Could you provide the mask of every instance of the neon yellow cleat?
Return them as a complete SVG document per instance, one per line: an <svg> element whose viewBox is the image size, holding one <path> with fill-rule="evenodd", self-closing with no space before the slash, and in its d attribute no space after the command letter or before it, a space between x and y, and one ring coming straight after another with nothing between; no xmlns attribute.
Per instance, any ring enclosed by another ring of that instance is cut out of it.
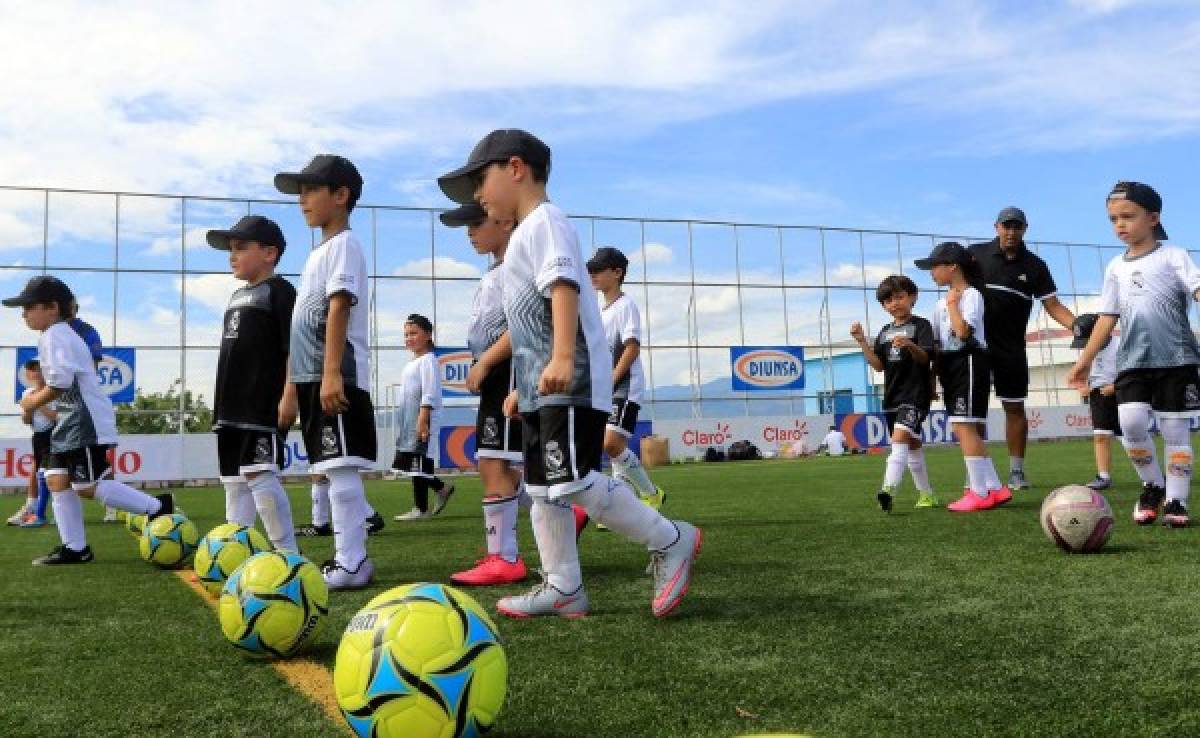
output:
<svg viewBox="0 0 1200 738"><path fill-rule="evenodd" d="M918 499L915 505L916 508L933 508L940 507L941 504L936 495L930 493L928 494L919 494Z"/></svg>

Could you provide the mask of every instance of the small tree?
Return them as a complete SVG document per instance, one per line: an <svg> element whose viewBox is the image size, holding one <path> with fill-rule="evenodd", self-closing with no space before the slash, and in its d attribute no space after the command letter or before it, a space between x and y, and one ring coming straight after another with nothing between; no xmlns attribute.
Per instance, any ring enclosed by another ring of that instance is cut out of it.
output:
<svg viewBox="0 0 1200 738"><path fill-rule="evenodd" d="M180 390L182 382L176 379L166 392L144 392L140 389L136 390L134 402L118 405L116 409L116 419L118 434L171 434L179 432ZM203 397L184 390L182 397L184 431L190 433L210 432L212 427L212 411L206 404Z"/></svg>

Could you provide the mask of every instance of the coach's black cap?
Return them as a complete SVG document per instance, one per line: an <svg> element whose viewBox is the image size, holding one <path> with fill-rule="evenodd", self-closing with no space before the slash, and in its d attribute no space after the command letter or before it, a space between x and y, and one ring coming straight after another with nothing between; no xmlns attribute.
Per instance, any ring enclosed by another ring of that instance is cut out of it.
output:
<svg viewBox="0 0 1200 738"><path fill-rule="evenodd" d="M628 271L628 258L618 249L611 247L600 247L587 262L586 267L589 273L603 271L601 270L619 268Z"/></svg>
<svg viewBox="0 0 1200 738"><path fill-rule="evenodd" d="M76 299L67 285L56 277L46 275L32 277L20 293L16 296L2 300L2 304L9 307L24 307L29 305L47 303L57 303L61 305L67 305Z"/></svg>
<svg viewBox="0 0 1200 738"><path fill-rule="evenodd" d="M543 167L548 175L550 170L551 154L550 148L534 135L519 129L499 129L491 132L478 142L469 155L466 164L438 178L438 184L447 197L461 204L466 204L474 201L474 185L471 176L493 162L506 161L515 155L530 165Z"/></svg>
<svg viewBox="0 0 1200 738"><path fill-rule="evenodd" d="M439 215L440 222L449 227L457 227L478 225L486 219L488 213L479 205L473 201L444 212Z"/></svg>
<svg viewBox="0 0 1200 738"><path fill-rule="evenodd" d="M316 155L300 172L280 172L274 178L275 187L283 194L299 195L302 185L324 185L336 189L344 186L349 189L355 202L361 195L363 180L354 164L344 157L328 154Z"/></svg>
<svg viewBox="0 0 1200 738"><path fill-rule="evenodd" d="M264 245L276 246L281 257L286 247L286 243L282 231L275 222L263 216L257 215L249 215L241 218L230 230L208 230L207 235L207 241L212 248L229 251L231 249L230 241L234 239L244 241L254 241Z"/></svg>
<svg viewBox="0 0 1200 738"><path fill-rule="evenodd" d="M1028 225L1025 213L1019 208L1010 206L1002 209L998 214L995 221L996 224L1002 224L1012 222L1017 222L1024 226Z"/></svg>
<svg viewBox="0 0 1200 738"><path fill-rule="evenodd" d="M1162 214L1162 200L1158 193L1150 186L1143 183L1131 181L1120 181L1113 188L1106 200L1123 199L1133 202L1150 212ZM1167 240L1168 236L1161 222L1155 228L1153 236L1159 240Z"/></svg>
<svg viewBox="0 0 1200 738"><path fill-rule="evenodd" d="M1077 316L1072 325L1073 339L1069 347L1073 349L1081 349L1086 346L1090 338L1095 325L1099 317L1097 313L1085 313Z"/></svg>
<svg viewBox="0 0 1200 738"><path fill-rule="evenodd" d="M967 264L972 258L965 247L957 242L942 242L935 245L928 258L915 259L914 264L922 270L927 270L939 264Z"/></svg>

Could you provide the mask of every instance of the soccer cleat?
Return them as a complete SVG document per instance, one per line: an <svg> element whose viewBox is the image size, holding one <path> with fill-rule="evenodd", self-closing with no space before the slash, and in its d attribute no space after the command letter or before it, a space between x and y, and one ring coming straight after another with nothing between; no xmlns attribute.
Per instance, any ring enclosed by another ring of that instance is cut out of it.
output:
<svg viewBox="0 0 1200 738"><path fill-rule="evenodd" d="M333 535L333 530L331 524L312 524L295 528L294 533L297 537L328 537Z"/></svg>
<svg viewBox="0 0 1200 738"><path fill-rule="evenodd" d="M1001 486L999 489L989 490L989 497L994 498L994 506L997 507L1006 504L1011 501L1013 496L1008 486Z"/></svg>
<svg viewBox="0 0 1200 738"><path fill-rule="evenodd" d="M339 590L362 589L369 585L373 577L374 565L370 558L364 558L355 570L349 570L334 560L326 562L321 567L322 575L329 590Z"/></svg>
<svg viewBox="0 0 1200 738"><path fill-rule="evenodd" d="M45 566L88 563L94 561L94 556L90 546L86 546L80 551L76 551L59 544L48 554L33 560L32 564L36 566Z"/></svg>
<svg viewBox="0 0 1200 738"><path fill-rule="evenodd" d="M701 530L688 523L681 521L672 521L680 534L675 543L663 550L653 552L651 560L651 573L654 579L654 597L652 601L652 612L657 617L664 617L672 612L687 594L690 584L693 564L701 548L703 536Z"/></svg>
<svg viewBox="0 0 1200 738"><path fill-rule="evenodd" d="M1089 488L1096 491L1101 491L1109 488L1113 485L1110 477L1103 477L1098 475L1085 485Z"/></svg>
<svg viewBox="0 0 1200 738"><path fill-rule="evenodd" d="M156 495L155 497L160 503L160 508L157 512L147 515L147 524L156 518L161 516L174 514L177 511L174 502L173 494L167 493L168 494Z"/></svg>
<svg viewBox="0 0 1200 738"><path fill-rule="evenodd" d="M576 541L578 541L582 533L586 528L590 519L589 515L583 507L579 505L572 505L572 511L574 515L575 523L575 529Z"/></svg>
<svg viewBox="0 0 1200 738"><path fill-rule="evenodd" d="M27 503L25 503L11 516L7 519L6 524L10 526L19 526L27 515L32 512L31 506Z"/></svg>
<svg viewBox="0 0 1200 738"><path fill-rule="evenodd" d="M1148 483L1143 483L1143 490L1135 507L1133 518L1134 522L1139 525L1146 525L1154 523L1158 516L1159 509L1163 502L1165 495L1165 488Z"/></svg>
<svg viewBox="0 0 1200 738"><path fill-rule="evenodd" d="M583 618L588 614L589 606L587 594L581 585L575 592L568 594L562 592L549 583L542 572L543 581L524 594L506 597L499 600L496 605L498 611L508 617L522 619L543 616L556 616L571 619Z"/></svg>
<svg viewBox="0 0 1200 738"><path fill-rule="evenodd" d="M382 531L386 525L383 517L378 512L374 512L371 516L366 519L365 526L369 535L373 535ZM333 533L331 529L329 533Z"/></svg>
<svg viewBox="0 0 1200 738"><path fill-rule="evenodd" d="M1023 470L1012 470L1009 475L1006 487L1010 490L1020 491L1030 488L1030 485L1024 474Z"/></svg>
<svg viewBox="0 0 1200 738"><path fill-rule="evenodd" d="M1167 527L1176 528L1188 527L1190 524L1190 519L1185 505L1180 500L1169 500L1166 504L1163 510L1163 525Z"/></svg>
<svg viewBox="0 0 1200 738"><path fill-rule="evenodd" d="M424 520L429 518L433 515L427 511L422 512L419 508L414 507L409 512L394 516L394 521L402 522Z"/></svg>
<svg viewBox="0 0 1200 738"><path fill-rule="evenodd" d="M450 578L453 583L468 586L486 586L510 584L522 581L527 577L527 569L525 564L519 556L514 562L507 561L498 554L490 554L476 562L475 566L470 569L452 574Z"/></svg>
<svg viewBox="0 0 1200 738"><path fill-rule="evenodd" d="M952 512L968 512L983 511L993 509L996 505L996 498L991 492L986 496L982 497L968 490L959 500L947 505L946 509Z"/></svg>
<svg viewBox="0 0 1200 738"><path fill-rule="evenodd" d="M110 522L118 522L118 512L115 508L106 506L105 509L105 513L101 521L107 523Z"/></svg>
<svg viewBox="0 0 1200 738"><path fill-rule="evenodd" d="M884 487L877 493L876 498L882 511L886 513L890 513L893 506L893 494L895 491L895 487Z"/></svg>
<svg viewBox="0 0 1200 738"><path fill-rule="evenodd" d="M442 489L434 491L435 499L433 506L429 512L429 516L435 516L441 513L445 508L450 498L455 491L455 487L453 483L445 483Z"/></svg>
<svg viewBox="0 0 1200 738"><path fill-rule="evenodd" d="M47 524L47 520L43 517L39 517L33 512L27 514L20 524L19 528L39 528L44 526Z"/></svg>
<svg viewBox="0 0 1200 738"><path fill-rule="evenodd" d="M935 508L940 506L940 502L934 493L919 493L917 501L915 505L916 508Z"/></svg>
<svg viewBox="0 0 1200 738"><path fill-rule="evenodd" d="M667 497L667 493L661 487L655 486L655 494L645 497L640 498L643 503L655 510L660 510L662 506L665 502Z"/></svg>

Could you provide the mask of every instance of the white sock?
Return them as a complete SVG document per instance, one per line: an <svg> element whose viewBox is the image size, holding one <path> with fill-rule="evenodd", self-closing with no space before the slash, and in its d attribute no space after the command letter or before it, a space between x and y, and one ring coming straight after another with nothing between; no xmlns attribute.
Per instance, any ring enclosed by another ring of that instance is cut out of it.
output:
<svg viewBox="0 0 1200 738"><path fill-rule="evenodd" d="M1099 478L1107 480L1111 478L1110 473L1103 471L1097 471L1097 475Z"/></svg>
<svg viewBox="0 0 1200 738"><path fill-rule="evenodd" d="M998 490L1003 486L991 456L986 456L982 457L986 462L986 486L987 490Z"/></svg>
<svg viewBox="0 0 1200 738"><path fill-rule="evenodd" d="M925 461L924 448L908 449L908 468L917 489L920 493L928 494L932 492L932 488L928 476L928 471Z"/></svg>
<svg viewBox="0 0 1200 738"><path fill-rule="evenodd" d="M328 478L320 481L312 481L310 493L312 501L311 523L315 526L328 525L332 522L330 496L330 484Z"/></svg>
<svg viewBox="0 0 1200 738"><path fill-rule="evenodd" d="M63 492L52 492L52 506L54 511L56 524L62 544L74 551L82 551L87 545L83 516L81 499L73 489L68 489Z"/></svg>
<svg viewBox="0 0 1200 738"><path fill-rule="evenodd" d="M884 489L893 489L899 486L903 478L904 470L908 462L908 456L909 450L907 442L891 442L891 452L887 460L883 485Z"/></svg>
<svg viewBox="0 0 1200 738"><path fill-rule="evenodd" d="M1118 413L1122 432L1121 441L1135 470L1142 482L1160 487L1166 486L1163 472L1157 461L1154 443L1148 432L1150 420L1150 406L1146 403L1123 403L1118 406Z"/></svg>
<svg viewBox="0 0 1200 738"><path fill-rule="evenodd" d="M489 554L498 555L510 563L518 559L518 549L516 532L519 504L516 497L504 497L497 495L489 495L483 499L483 508L485 523L487 550Z"/></svg>
<svg viewBox="0 0 1200 738"><path fill-rule="evenodd" d="M1023 465L1024 457L1010 456L1010 472L1023 472Z"/></svg>
<svg viewBox="0 0 1200 738"><path fill-rule="evenodd" d="M329 481L329 495L335 546L335 559L343 567L351 571L356 570L367 556L366 548L367 532L363 524L366 517L365 489L358 469L342 467L328 470L325 474Z"/></svg>
<svg viewBox="0 0 1200 738"><path fill-rule="evenodd" d="M991 460L987 457L965 457L964 459L968 473L970 489L971 492L979 497L987 497L988 493L988 486L987 481L988 471L987 467Z"/></svg>
<svg viewBox="0 0 1200 738"><path fill-rule="evenodd" d="M671 521L638 499L628 485L603 475L597 475L597 482L585 489L565 496L564 501L574 502L581 505L592 519L636 542L641 543L651 550L662 550L673 544L679 537L679 531Z"/></svg>
<svg viewBox="0 0 1200 738"><path fill-rule="evenodd" d="M251 492L253 505L262 519L267 535L275 549L298 553L299 551L294 535L293 519L290 507L290 502L278 476L272 472L265 472L248 481L248 487Z"/></svg>
<svg viewBox="0 0 1200 738"><path fill-rule="evenodd" d="M158 512L161 507L161 502L155 498L115 480L102 480L97 482L94 497L98 502L131 513L148 515Z"/></svg>
<svg viewBox="0 0 1200 738"><path fill-rule="evenodd" d="M575 593L583 584L576 543L574 515L569 503L538 498L534 498L531 514L531 522L543 569L548 583L565 594Z"/></svg>
<svg viewBox="0 0 1200 738"><path fill-rule="evenodd" d="M252 527L255 523L257 516L253 497L247 482L239 478L229 478L229 481L222 481L225 491L226 502L225 509L226 521L247 527Z"/></svg>
<svg viewBox="0 0 1200 738"><path fill-rule="evenodd" d="M642 466L639 459L627 446L622 453L611 460L614 468L614 475L619 471L638 495L643 498L652 497L657 493L655 487L649 478L644 466Z"/></svg>
<svg viewBox="0 0 1200 738"><path fill-rule="evenodd" d="M1166 496L1168 500L1176 500L1186 505L1188 501L1193 467L1193 453L1190 440L1190 421L1185 418L1160 418L1159 424L1164 443L1164 452L1166 468L1165 481Z"/></svg>

